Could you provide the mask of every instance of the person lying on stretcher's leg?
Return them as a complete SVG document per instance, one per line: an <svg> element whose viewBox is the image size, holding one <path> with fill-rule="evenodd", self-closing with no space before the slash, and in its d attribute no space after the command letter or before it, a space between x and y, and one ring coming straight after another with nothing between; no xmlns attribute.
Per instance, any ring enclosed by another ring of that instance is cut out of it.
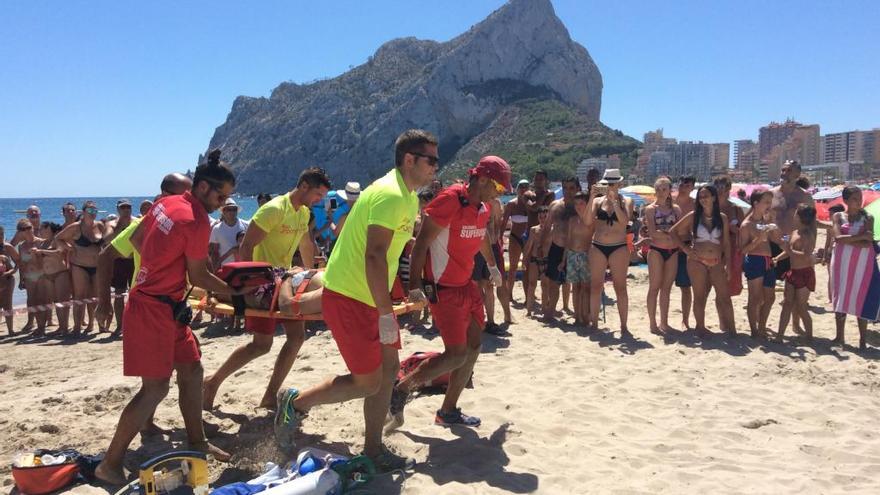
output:
<svg viewBox="0 0 880 495"><path fill-rule="evenodd" d="M275 283L264 284L252 293L245 295L246 308L268 310L274 309L291 316L317 314L321 314L321 297L323 290L323 272L313 270L309 271L299 267L295 267L287 272L288 276L282 280L281 287L277 288ZM218 301L229 304L232 302L230 297L226 296L215 297ZM273 309L272 304L277 289L278 293L277 301Z"/></svg>

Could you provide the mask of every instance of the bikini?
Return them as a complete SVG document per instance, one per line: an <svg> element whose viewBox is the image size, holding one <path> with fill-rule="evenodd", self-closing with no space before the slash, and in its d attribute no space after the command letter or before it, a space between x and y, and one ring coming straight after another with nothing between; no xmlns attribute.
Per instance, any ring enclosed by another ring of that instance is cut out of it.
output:
<svg viewBox="0 0 880 495"><path fill-rule="evenodd" d="M706 242L720 246L722 235L721 229L717 227L713 228L711 232L700 222L698 225L695 237L694 244L701 242ZM694 255L698 261L710 268L720 260L717 258L708 258L697 255Z"/></svg>
<svg viewBox="0 0 880 495"><path fill-rule="evenodd" d="M509 235L510 239L515 241L519 244L520 248L523 248L528 238L529 229L527 228L521 236ZM518 214L516 215L511 215L510 218L512 225L527 224L528 222L528 215L522 215Z"/></svg>
<svg viewBox="0 0 880 495"><path fill-rule="evenodd" d="M598 249L607 259L619 248L626 246L626 242L613 244L604 244L594 241L591 244ZM600 221L605 221L610 226L619 220L618 219L615 212L608 214L603 208L599 208L595 218Z"/></svg>
<svg viewBox="0 0 880 495"><path fill-rule="evenodd" d="M88 248L94 246L100 246L104 239L100 239L93 241L87 238L87 237L82 230L82 226L80 224L80 236L73 243L83 248ZM80 264L71 263L71 265L79 268L83 270L91 277L95 276L97 272L97 267L91 267L79 265Z"/></svg>
<svg viewBox="0 0 880 495"><path fill-rule="evenodd" d="M655 214L655 226L658 230L667 231L675 224L677 220L674 209L667 213L661 215L659 207L656 207ZM648 249L658 252L662 257L664 262L667 261L679 251L679 248L664 248L652 245Z"/></svg>

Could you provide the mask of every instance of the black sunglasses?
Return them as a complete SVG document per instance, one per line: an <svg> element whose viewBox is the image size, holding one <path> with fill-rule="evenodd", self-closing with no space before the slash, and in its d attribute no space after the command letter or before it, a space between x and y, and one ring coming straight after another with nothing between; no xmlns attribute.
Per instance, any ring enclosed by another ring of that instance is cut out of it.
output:
<svg viewBox="0 0 880 495"><path fill-rule="evenodd" d="M417 152L411 152L409 153L415 156L424 158L428 160L428 164L433 167L436 167L438 163L440 157L425 154Z"/></svg>

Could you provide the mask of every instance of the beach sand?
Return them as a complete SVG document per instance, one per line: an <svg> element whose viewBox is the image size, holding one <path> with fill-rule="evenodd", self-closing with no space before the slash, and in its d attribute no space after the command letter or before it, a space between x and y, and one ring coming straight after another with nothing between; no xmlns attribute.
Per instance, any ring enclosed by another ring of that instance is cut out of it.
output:
<svg viewBox="0 0 880 495"><path fill-rule="evenodd" d="M701 342L692 332L677 332L667 341L649 333L645 308L647 269L631 267L629 284L631 340L621 340L619 330L587 335L565 321L551 326L526 318L521 305L514 309L515 324L508 339L487 335L471 389L465 390L460 404L465 412L482 417L482 427L449 430L433 425L433 416L441 401L440 395L419 397L407 407L407 423L385 440L393 449L416 458L422 464L406 480L386 474L365 487L375 493L449 494L482 493L877 493L880 485L880 436L874 429L880 416L878 350L857 353L858 333L854 318L848 320L846 349L831 348L835 322L828 310L825 267L817 266L819 291L812 296L816 341L812 346L757 343L746 336L745 292L734 300L740 336L732 341L720 335L711 295L708 316L715 337ZM0 448L2 489L13 489L9 463L15 453L40 448L72 447L94 455L107 447L122 408L139 386L138 380L121 376L121 341L98 338L76 343L15 337L0 341ZM274 364L274 351L231 376L218 393L218 408L204 417L221 431L212 440L237 455L231 464L211 463L215 484L248 479L276 456L271 437L271 417L255 408ZM361 400L338 405L318 406L306 421L298 442L346 454L358 453L363 438ZM310 334L285 384L303 388L345 369L328 331ZM127 467L182 444L184 437L175 386L157 411L157 423L173 430L171 435L132 443ZM207 373L217 368L235 347L249 340L247 336L211 327L199 330ZM443 349L438 335L423 331L404 332L401 359L413 352ZM679 292L673 289L671 323L680 322ZM608 328L619 327L616 306L607 307ZM102 489L80 485L69 492L104 494ZM868 343L876 347L880 341L872 330ZM776 306L769 320L775 326L780 308Z"/></svg>

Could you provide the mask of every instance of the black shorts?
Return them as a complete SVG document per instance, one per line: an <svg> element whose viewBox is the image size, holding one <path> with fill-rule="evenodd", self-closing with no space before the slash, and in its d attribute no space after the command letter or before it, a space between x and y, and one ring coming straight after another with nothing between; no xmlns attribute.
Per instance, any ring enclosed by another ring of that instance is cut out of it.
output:
<svg viewBox="0 0 880 495"><path fill-rule="evenodd" d="M791 270L791 263L790 258L786 258L775 264L776 280L782 280L787 273ZM780 246L770 241L771 256L774 257L778 256L783 250Z"/></svg>
<svg viewBox="0 0 880 495"><path fill-rule="evenodd" d="M547 257L547 265L545 275L552 281L558 284L565 282L565 271L560 271L558 268L562 261L565 251L564 247L559 246L552 242Z"/></svg>

